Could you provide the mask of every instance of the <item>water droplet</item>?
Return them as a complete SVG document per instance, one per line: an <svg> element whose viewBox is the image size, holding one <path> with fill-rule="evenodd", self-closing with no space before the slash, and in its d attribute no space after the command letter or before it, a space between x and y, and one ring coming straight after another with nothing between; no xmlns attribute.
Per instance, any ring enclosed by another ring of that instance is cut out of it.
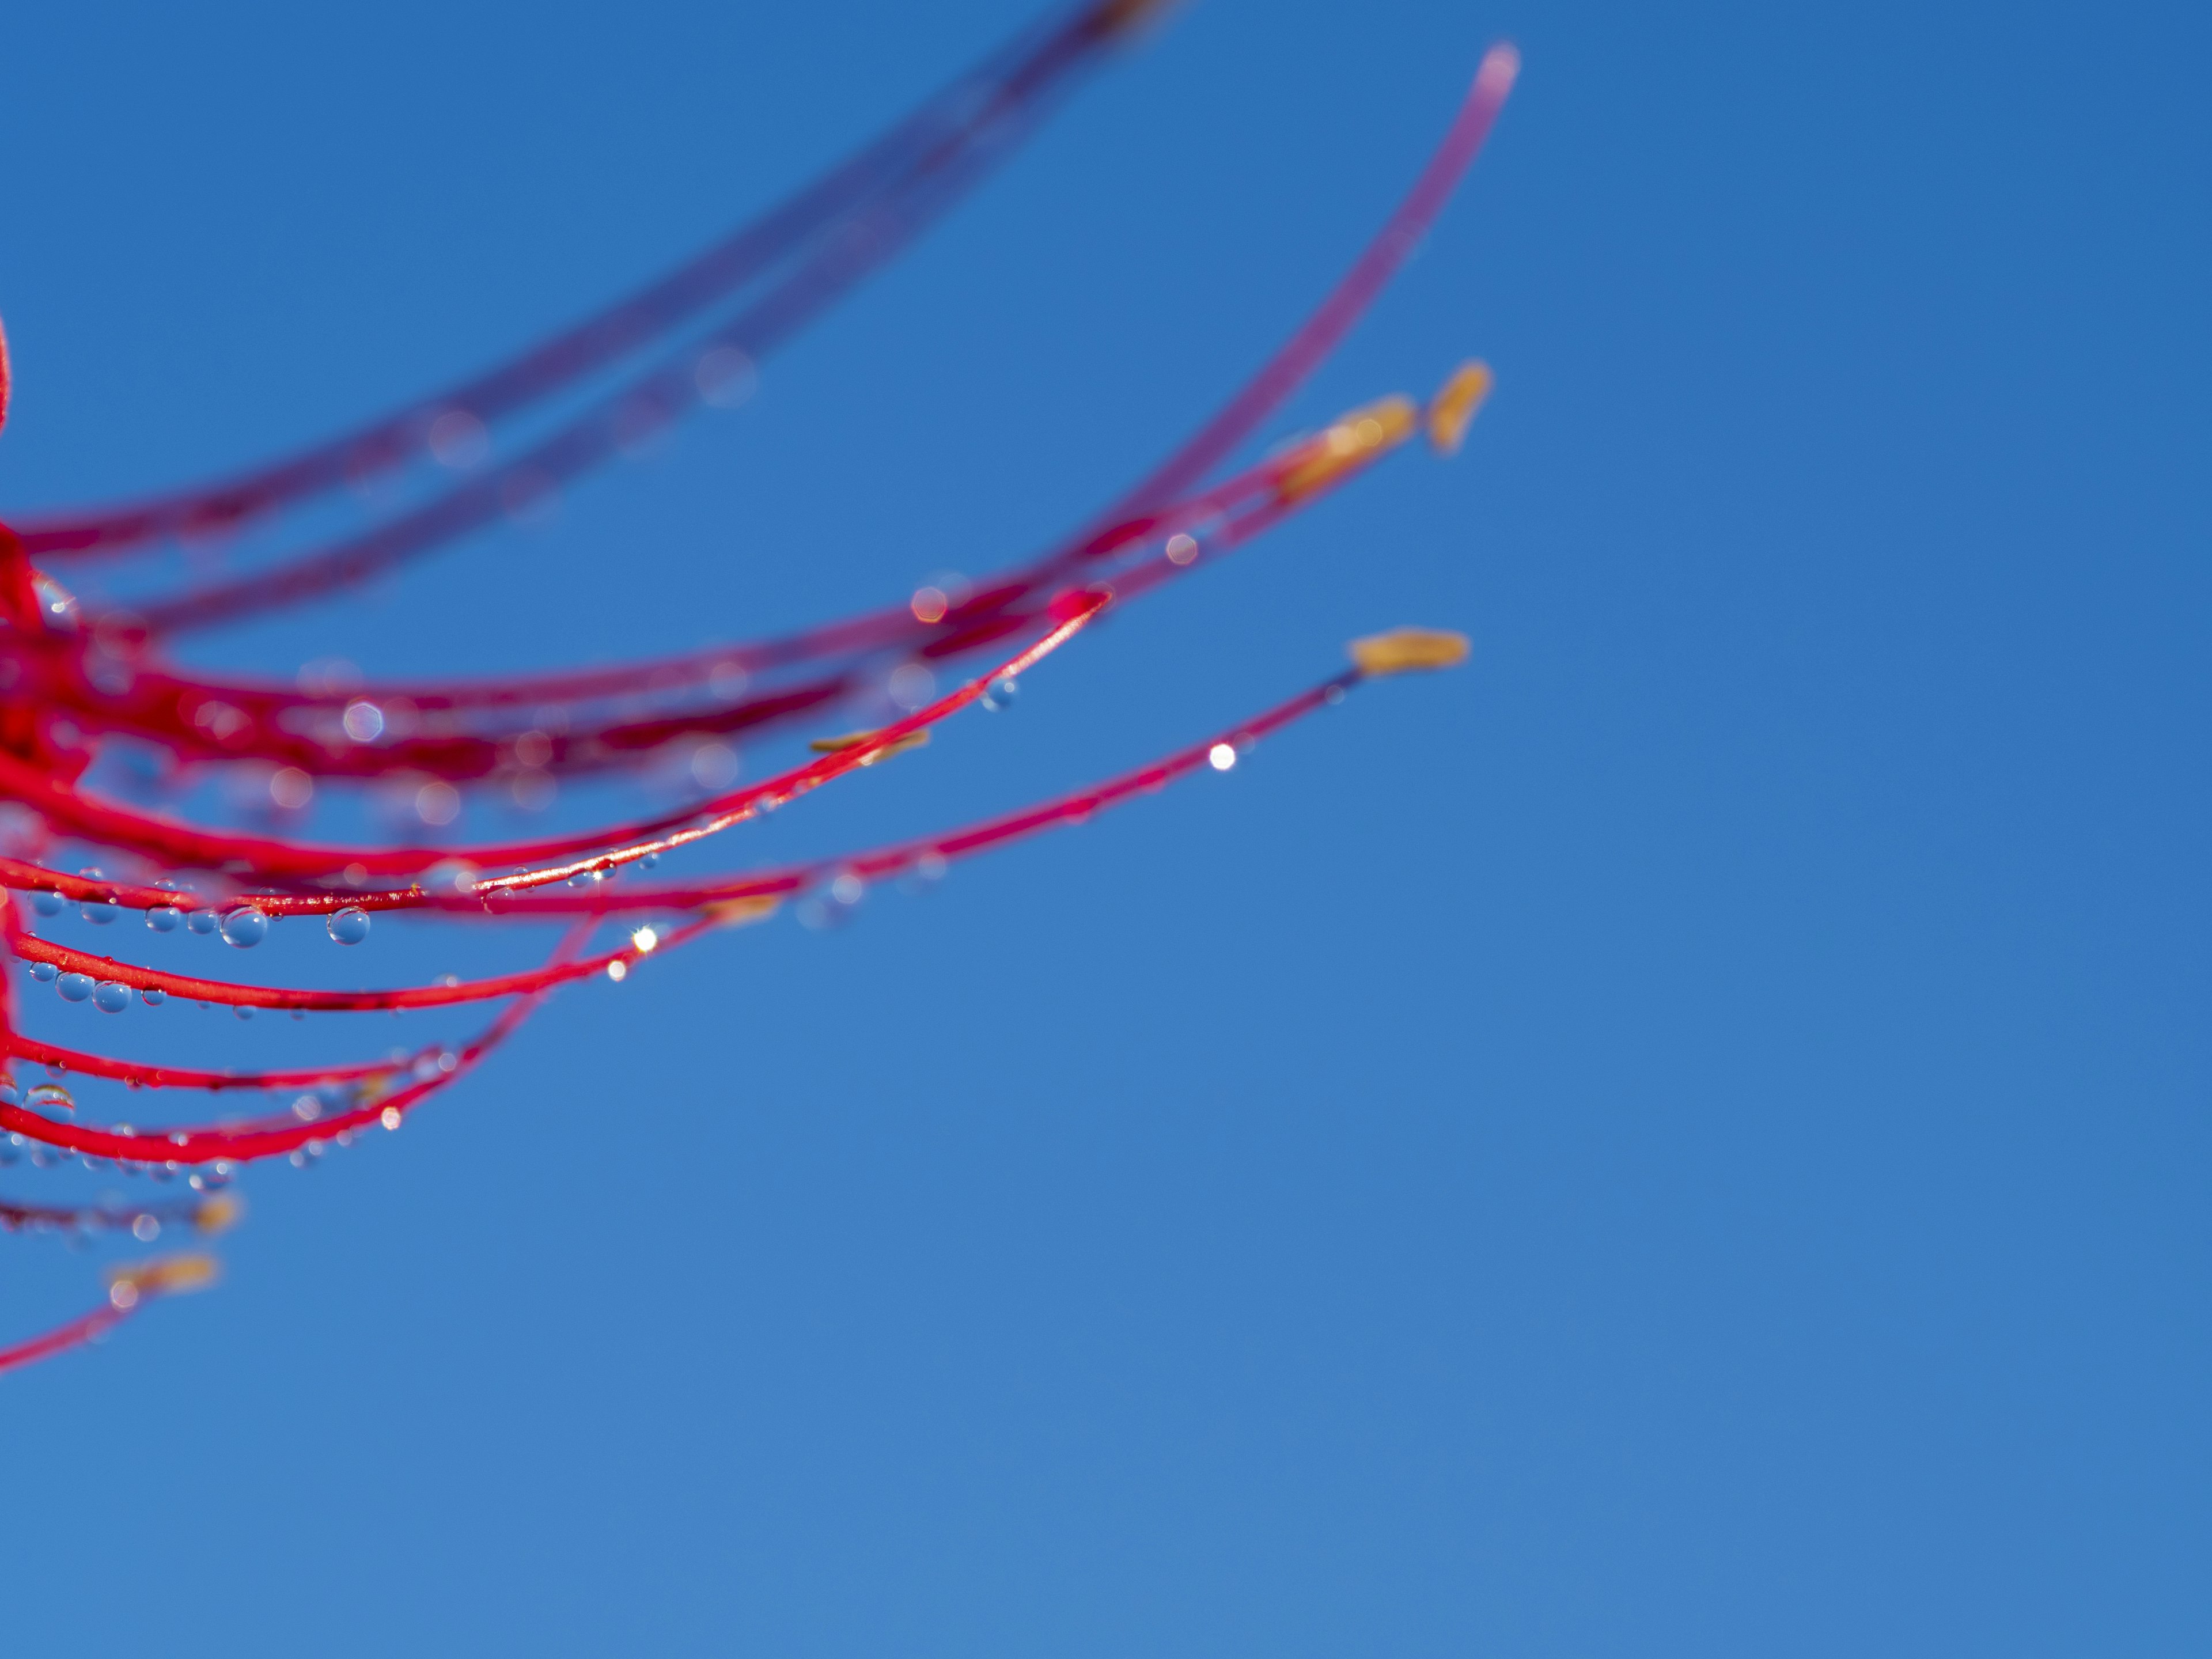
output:
<svg viewBox="0 0 2212 1659"><path fill-rule="evenodd" d="M708 741L697 744L691 751L688 764L690 776L698 787L713 793L727 790L740 775L742 765L741 759L732 748L720 742Z"/></svg>
<svg viewBox="0 0 2212 1659"><path fill-rule="evenodd" d="M57 981L57 990L64 1000L73 1003L85 1001L91 994L95 982L90 975L76 972L61 973Z"/></svg>
<svg viewBox="0 0 2212 1659"><path fill-rule="evenodd" d="M360 743L371 742L382 734L386 722L383 710L375 703L364 700L356 700L346 707L340 723L348 738Z"/></svg>
<svg viewBox="0 0 2212 1659"><path fill-rule="evenodd" d="M139 994L142 1002L150 1007L161 1006L167 1000L167 994L157 988L148 987L142 989Z"/></svg>
<svg viewBox="0 0 2212 1659"><path fill-rule="evenodd" d="M990 683L981 699L981 706L988 711L999 712L1011 706L1019 694L1017 682L1012 677L1002 677Z"/></svg>
<svg viewBox="0 0 2212 1659"><path fill-rule="evenodd" d="M42 983L52 983L57 977L59 970L53 963L40 961L34 961L29 964L29 972L34 980Z"/></svg>
<svg viewBox="0 0 2212 1659"><path fill-rule="evenodd" d="M134 1237L141 1242L149 1243L159 1237L161 1224L158 1218L149 1214L142 1213L134 1219L131 1230Z"/></svg>
<svg viewBox="0 0 2212 1659"><path fill-rule="evenodd" d="M1346 699L1346 692L1343 686L1331 684L1323 693L1324 702L1331 707L1340 705Z"/></svg>
<svg viewBox="0 0 2212 1659"><path fill-rule="evenodd" d="M1209 764L1217 771L1226 772L1236 765L1238 758L1237 750L1225 741L1213 744L1208 750L1207 758Z"/></svg>
<svg viewBox="0 0 2212 1659"><path fill-rule="evenodd" d="M848 872L838 875L830 884L830 891L832 900L838 904L849 907L859 903L865 894L865 885L857 875Z"/></svg>
<svg viewBox="0 0 2212 1659"><path fill-rule="evenodd" d="M270 777L268 786L270 799L276 806L285 811L300 811L309 804L314 795L314 784L311 775L299 768L288 766L278 769Z"/></svg>
<svg viewBox="0 0 2212 1659"><path fill-rule="evenodd" d="M80 913L86 921L94 925L106 925L112 922L118 913L118 908L114 904L99 902L86 902L80 906Z"/></svg>
<svg viewBox="0 0 2212 1659"><path fill-rule="evenodd" d="M455 408L441 412L429 424L426 436L427 444L434 459L441 465L453 470L469 470L482 463L489 453L489 434L483 421L468 410Z"/></svg>
<svg viewBox="0 0 2212 1659"><path fill-rule="evenodd" d="M702 351L694 367L694 382L702 399L715 409L732 409L750 398L757 386L757 371L751 359L744 352L727 345L717 345Z"/></svg>
<svg viewBox="0 0 2212 1659"><path fill-rule="evenodd" d="M255 1010L251 1005L234 1005L233 1011L235 1018L242 1021L250 1020L254 1017Z"/></svg>
<svg viewBox="0 0 2212 1659"><path fill-rule="evenodd" d="M438 861L425 871L422 878L425 887L433 890L466 893L472 890L477 874L476 867L463 860L449 859Z"/></svg>
<svg viewBox="0 0 2212 1659"><path fill-rule="evenodd" d="M325 924L330 937L341 945L356 945L364 941L371 931L371 918L361 908L348 907L331 915Z"/></svg>
<svg viewBox="0 0 2212 1659"><path fill-rule="evenodd" d="M221 935L226 943L236 948L252 948L266 938L270 926L268 915L249 904L233 909L223 915L220 926Z"/></svg>
<svg viewBox="0 0 2212 1659"><path fill-rule="evenodd" d="M894 670L889 678L888 691L893 703L908 712L915 712L926 706L935 695L936 681L933 672L919 664L907 663Z"/></svg>
<svg viewBox="0 0 2212 1659"><path fill-rule="evenodd" d="M383 1109L380 1115L380 1121L386 1131L395 1131L400 1125L403 1115L398 1107L388 1106Z"/></svg>
<svg viewBox="0 0 2212 1659"><path fill-rule="evenodd" d="M20 1106L22 1103L21 1092L11 1083L0 1083L0 1104L9 1106Z"/></svg>
<svg viewBox="0 0 2212 1659"><path fill-rule="evenodd" d="M75 1111L76 1103L70 1091L58 1084L43 1083L33 1085L25 1091L25 1103L35 1110Z"/></svg>
<svg viewBox="0 0 2212 1659"><path fill-rule="evenodd" d="M302 1121L313 1121L322 1115L324 1105L319 1096L313 1093L305 1093L295 1098L291 1107L292 1113Z"/></svg>
<svg viewBox="0 0 2212 1659"><path fill-rule="evenodd" d="M619 983L627 977L629 970L628 963L618 958L608 963L605 969L607 976L611 981Z"/></svg>
<svg viewBox="0 0 2212 1659"><path fill-rule="evenodd" d="M1165 545L1164 553L1170 562L1179 566L1187 566L1197 558L1200 550L1198 542L1188 533L1178 532L1170 538Z"/></svg>
<svg viewBox="0 0 2212 1659"><path fill-rule="evenodd" d="M415 797L414 805L416 815L425 823L433 827L442 827L453 822L459 813L462 803L459 792L448 782L434 779L419 787Z"/></svg>
<svg viewBox="0 0 2212 1659"><path fill-rule="evenodd" d="M639 862L641 868L650 870L657 867L660 860L660 855L657 853L649 853L641 856Z"/></svg>
<svg viewBox="0 0 2212 1659"><path fill-rule="evenodd" d="M64 631L75 631L79 623L79 607L77 599L59 583L43 573L33 573L32 580L40 602L40 614L51 629Z"/></svg>
<svg viewBox="0 0 2212 1659"><path fill-rule="evenodd" d="M184 920L184 913L174 906L163 906L149 910L146 914L146 924L150 930L163 933L173 933Z"/></svg>
<svg viewBox="0 0 2212 1659"><path fill-rule="evenodd" d="M118 981L102 981L95 986L93 994L94 1005L104 1012L118 1013L127 1009L131 998L130 988Z"/></svg>
<svg viewBox="0 0 2212 1659"><path fill-rule="evenodd" d="M60 894L46 890L41 890L32 893L33 909L40 916L50 917L59 915L64 907L65 902Z"/></svg>
<svg viewBox="0 0 2212 1659"><path fill-rule="evenodd" d="M902 891L911 894L924 892L943 879L949 869L949 863L942 854L933 851L922 854L900 874L897 884Z"/></svg>
<svg viewBox="0 0 2212 1659"><path fill-rule="evenodd" d="M192 910L186 917L186 923L191 932L202 936L216 933L222 922L218 913L211 908Z"/></svg>

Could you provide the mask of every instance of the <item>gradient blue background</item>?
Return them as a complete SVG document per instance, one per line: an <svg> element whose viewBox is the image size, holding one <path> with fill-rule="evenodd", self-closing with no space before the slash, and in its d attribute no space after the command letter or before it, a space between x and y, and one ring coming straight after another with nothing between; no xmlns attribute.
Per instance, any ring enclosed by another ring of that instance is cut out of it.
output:
<svg viewBox="0 0 2212 1659"><path fill-rule="evenodd" d="M926 899L876 896L837 934L777 922L562 1000L509 1054L404 1130L313 1173L257 1172L223 1289L3 1385L9 1651L214 1654L2186 1654L2208 1647L2207 689L2208 29L2200 9L1200 3L1106 76L921 250L768 368L757 401L576 492L550 531L480 538L368 600L210 640L199 660L282 671L329 649L392 673L606 659L801 623L1016 558L1104 501L1185 432L1322 292L1410 178L1489 39L1516 38L1528 68L1490 150L1422 256L1274 432L1486 354L1501 388L1458 462L1401 459L1240 560L1133 611L1030 679L1023 703L766 827L763 857L924 828L998 809L1182 743L1328 672L1347 635L1408 620L1467 629L1469 670L1373 688L1237 769L957 872ZM452 7L413 2L343 11L272 4L18 6L0 24L0 293L20 375L0 475L6 508L118 495L253 459L467 370L659 269L827 161L1012 27L1029 3ZM84 1303L94 1263L27 1239L0 1255L5 1330L23 1333ZM398 975L500 956L381 924L363 971ZM329 945L299 937L266 957L328 972ZM149 1050L185 1014L131 1017Z"/></svg>

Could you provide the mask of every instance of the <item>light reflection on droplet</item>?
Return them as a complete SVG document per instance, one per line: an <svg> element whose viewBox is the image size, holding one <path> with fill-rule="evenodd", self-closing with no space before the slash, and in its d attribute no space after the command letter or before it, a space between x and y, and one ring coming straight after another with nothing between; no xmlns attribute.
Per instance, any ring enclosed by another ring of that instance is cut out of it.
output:
<svg viewBox="0 0 2212 1659"><path fill-rule="evenodd" d="M349 704L344 710L341 723L345 734L356 743L370 743L382 734L386 725L384 711L375 703L364 700L357 700Z"/></svg>
<svg viewBox="0 0 2212 1659"><path fill-rule="evenodd" d="M702 352L694 366L694 384L702 399L712 407L726 410L739 406L752 396L758 385L757 369L750 358L744 352L730 346L714 346Z"/></svg>

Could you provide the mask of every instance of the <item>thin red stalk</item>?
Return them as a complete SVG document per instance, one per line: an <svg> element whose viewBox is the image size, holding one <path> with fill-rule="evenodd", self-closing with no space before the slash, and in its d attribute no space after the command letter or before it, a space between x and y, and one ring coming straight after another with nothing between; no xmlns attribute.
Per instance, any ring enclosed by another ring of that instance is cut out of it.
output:
<svg viewBox="0 0 2212 1659"><path fill-rule="evenodd" d="M11 1230L38 1227L88 1231L130 1231L141 1218L150 1218L159 1224L198 1224L207 1208L207 1201L198 1198L139 1206L44 1206L0 1199L0 1226Z"/></svg>
<svg viewBox="0 0 2212 1659"><path fill-rule="evenodd" d="M895 873L931 856L949 860L974 855L1072 823L1184 777L1205 765L1217 744L1249 745L1314 711L1365 678L1356 669L1346 671L1218 734L1107 781L966 828L839 860L823 860L761 876L629 895L603 908L560 894L549 902L516 904L512 915L599 914L617 908L695 908L764 893L794 891L848 869L864 878ZM0 1129L93 1156L156 1162L196 1163L271 1157L380 1120L386 1109L402 1112L478 1060L552 985L599 969L617 956L633 963L646 953L634 943L629 951L579 963L555 962L508 981L535 991L530 1000L515 1004L485 1036L464 1050L454 1072L307 1125L279 1121L260 1126L205 1127L125 1133L58 1122L22 1108L0 1105ZM693 922L656 941L657 951L679 949L716 925L712 920ZM272 996L333 994L255 993Z"/></svg>
<svg viewBox="0 0 2212 1659"><path fill-rule="evenodd" d="M1267 737L1364 682L1357 669L1346 671L1255 716L1131 772L982 823L875 848L739 876L681 883L635 884L622 889L536 893L509 887L472 896L406 893L358 896L360 902L373 908L424 909L462 916L516 919L565 916L598 917L691 910L738 900L788 897L848 872L865 880L902 872L933 855L951 861L1083 817L1195 772L1222 742L1238 747ZM696 935L696 927L656 942L663 951ZM258 902L277 907L289 901L269 896ZM39 958L61 962L59 955L44 954ZM105 962L78 955L79 963ZM40 942L47 954L59 950Z"/></svg>
<svg viewBox="0 0 2212 1659"><path fill-rule="evenodd" d="M1031 591L1068 566L1133 534L1170 530L1158 502L1186 489L1244 441L1334 347L1370 305L1431 226L1484 143L1518 71L1517 52L1502 45L1486 53L1461 111L1405 199L1330 295L1224 406L1103 517L1104 528L1094 527L1014 574L1017 588ZM696 681L732 662L749 672L926 637L933 630L917 623L902 607L893 607L780 640L721 647L617 670L494 683L382 686L360 694L373 698L404 698L424 708L556 702L650 688L659 676ZM1241 484L1267 471L1264 463L1231 483Z"/></svg>
<svg viewBox="0 0 2212 1659"><path fill-rule="evenodd" d="M424 1054L421 1051L404 1060L341 1064L314 1068L257 1072L216 1071L153 1065L112 1059L16 1035L4 1039L4 1049L15 1058L68 1073L119 1081L133 1088L168 1089L189 1088L210 1091L311 1088L320 1085L349 1083L407 1073Z"/></svg>
<svg viewBox="0 0 2212 1659"><path fill-rule="evenodd" d="M366 873L410 874L453 860L473 865L536 862L626 843L592 861L602 866L627 862L716 834L752 815L764 797L780 800L809 791L872 761L905 738L935 724L979 699L993 681L1022 673L1077 633L1106 603L1103 595L1068 594L1066 614L1042 639L922 709L880 729L864 742L711 801L623 825L529 841L487 845L392 849L307 846L280 840L210 831L100 802L21 762L0 755L0 795L29 805L55 830L149 856L173 866L234 867L237 873L266 880L330 876L356 864ZM567 878L566 868L543 878Z"/></svg>
<svg viewBox="0 0 2212 1659"><path fill-rule="evenodd" d="M581 866L564 866L503 879L495 889L472 885L468 894L434 894L419 888L300 895L257 896L252 902L270 915L313 915L351 907L372 911L427 908L459 914L512 914L518 908L504 895L560 881L599 864L596 860ZM50 890L72 901L110 903L133 909L204 902L191 892L64 874L0 856L0 884L21 890ZM1158 557L1118 576L1113 596L1116 605L1224 555L1316 498L1310 495L1296 501L1277 501L1220 525L1203 555L1190 565L1176 565ZM653 908L646 896L659 890L631 886L620 896L606 894L536 906L550 913L601 914ZM631 859L670 849L672 843L655 842L624 850ZM716 896L766 896L790 887L767 886L716 893ZM877 738L878 750L896 740L888 728ZM996 670L979 684L1000 677Z"/></svg>
<svg viewBox="0 0 2212 1659"><path fill-rule="evenodd" d="M188 757L229 761L252 757L291 765L318 777L374 777L404 769L461 783L489 775L514 761L514 739L454 733L332 749L304 735L283 732L278 721L310 711L334 724L345 703L260 687L217 686L167 675L139 674L124 691L96 692L73 657L51 648L36 659L47 671L33 682L53 707L64 709L82 726L151 738ZM849 688L849 678L836 678L646 720L605 724L544 738L547 750L541 769L565 773L634 763L671 739L762 729L817 708ZM1207 562L1364 472L1389 451L1357 459L1329 483L1286 501L1279 482L1304 452L1294 447L1186 501L1094 537L1081 550L1091 559L1124 554L1255 500L1275 510L1231 520L1208 538ZM953 610L936 626L920 624L904 606L789 639L709 653L725 665L737 651L763 657L781 647L805 652L832 633L854 643L870 629L883 643L903 636L928 653L970 637L983 627L1010 631L1032 618L1034 597L1046 583L1027 579L988 590ZM1135 568L1138 580L1115 577L1117 596L1131 597L1195 568L1154 559ZM220 744L207 735L197 714L210 698L244 718L246 734Z"/></svg>
<svg viewBox="0 0 2212 1659"><path fill-rule="evenodd" d="M488 913L502 917L594 915L689 910L738 900L789 896L848 872L865 881L900 874L933 858L951 861L992 850L1054 828L1085 821L1096 812L1162 787L1207 766L1212 750L1224 742L1239 748L1263 738L1329 702L1333 693L1343 693L1364 681L1359 671L1351 669L1231 727L1114 778L977 823L870 850L741 876L678 884L637 884L621 891L564 892L494 902ZM432 899L431 908L459 908L453 902Z"/></svg>
<svg viewBox="0 0 2212 1659"><path fill-rule="evenodd" d="M57 1121L21 1107L0 1104L0 1128L52 1146L96 1157L180 1165L248 1161L287 1154L312 1142L342 1141L355 1131L378 1123L394 1128L409 1111L443 1087L459 1079L507 1039L543 1002L542 994L514 1002L477 1038L456 1054L454 1068L334 1115L307 1123L272 1118L243 1125L205 1125L143 1133L100 1129ZM549 961L548 967L558 965L583 933L579 927Z"/></svg>
<svg viewBox="0 0 2212 1659"><path fill-rule="evenodd" d="M1406 198L1333 292L1237 395L1173 455L1121 498L1104 517L1118 520L1180 494L1228 456L1335 348L1425 236L1486 141L1519 72L1520 57L1514 47L1501 43L1487 51L1455 121Z"/></svg>
<svg viewBox="0 0 2212 1659"><path fill-rule="evenodd" d="M125 1308L108 1302L46 1333L0 1350L0 1373L10 1370L93 1341L137 1311L142 1302Z"/></svg>
<svg viewBox="0 0 2212 1659"><path fill-rule="evenodd" d="M592 403L527 451L382 526L344 541L230 580L187 589L175 598L137 607L146 631L161 637L238 621L354 586L482 526L605 462L624 447L669 425L702 398L694 367L704 351L727 349L755 360L764 357L864 277L890 261L1004 152L1006 146L991 136L1001 125L1009 138L1031 114L1021 103L1003 98L979 121L980 135L972 145L939 147L920 169L913 189L874 206L737 318Z"/></svg>
<svg viewBox="0 0 2212 1659"><path fill-rule="evenodd" d="M462 410L488 422L517 413L665 337L872 204L913 187L919 169L939 170L990 129L978 124L977 111L1036 105L1117 33L1103 3L1087 5L1052 27L1030 27L865 148L764 215L631 295L477 376L294 455L216 483L195 486L118 507L76 513L35 523L23 532L34 553L118 552L169 534L240 526L277 508L384 472L424 452L431 419L447 410Z"/></svg>
<svg viewBox="0 0 2212 1659"><path fill-rule="evenodd" d="M1405 199L1324 302L1213 418L1103 517L1109 526L1183 491L1232 452L1343 338L1425 234L1489 134L1518 71L1518 54L1508 45L1486 52L1457 118ZM556 480L600 459L614 447L620 411L645 401L670 408L690 403L692 391L678 365L655 370L526 456L363 538L267 572L197 591L149 610L146 620L155 633L173 632L253 614L358 581L500 514L518 481ZM726 328L715 341L757 353L807 314L859 274L863 258L848 246L832 248L751 316ZM1046 580L1084 555L1080 544L1061 548L1031 568L1031 580Z"/></svg>

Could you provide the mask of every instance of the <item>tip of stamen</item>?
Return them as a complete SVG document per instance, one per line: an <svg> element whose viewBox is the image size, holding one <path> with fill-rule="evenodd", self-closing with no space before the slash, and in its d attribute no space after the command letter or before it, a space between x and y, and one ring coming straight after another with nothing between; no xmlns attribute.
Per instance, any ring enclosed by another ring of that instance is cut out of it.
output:
<svg viewBox="0 0 2212 1659"><path fill-rule="evenodd" d="M189 1254L115 1267L107 1274L111 1300L118 1308L129 1308L145 1297L189 1293L210 1288L220 1277L219 1264L212 1255Z"/></svg>
<svg viewBox="0 0 2212 1659"><path fill-rule="evenodd" d="M1493 374L1486 363L1478 359L1467 362L1454 371L1431 400L1426 414L1427 433L1433 449L1440 455L1451 456L1461 447L1468 430L1493 386Z"/></svg>
<svg viewBox="0 0 2212 1659"><path fill-rule="evenodd" d="M245 1207L243 1199L231 1194L222 1194L205 1200L193 1214L193 1224L203 1235L217 1236L234 1227L243 1217Z"/></svg>
<svg viewBox="0 0 2212 1659"><path fill-rule="evenodd" d="M865 730L838 736L812 739L808 745L814 752L825 755L842 752L872 742L878 733L876 730ZM908 733L860 763L867 765L927 744L931 735L926 728Z"/></svg>
<svg viewBox="0 0 2212 1659"><path fill-rule="evenodd" d="M1478 70L1477 84L1487 83L1494 87L1501 93L1510 88L1522 67L1522 58L1516 46L1510 42L1499 42L1488 49Z"/></svg>
<svg viewBox="0 0 2212 1659"><path fill-rule="evenodd" d="M1406 627L1352 641L1347 649L1354 663L1364 675L1374 677L1402 672L1439 670L1456 665L1467 659L1472 647L1466 635L1452 631Z"/></svg>
<svg viewBox="0 0 2212 1659"><path fill-rule="evenodd" d="M725 927L744 927L765 921L780 908L781 899L772 896L763 896L735 898L710 903L703 908L704 915L716 926Z"/></svg>
<svg viewBox="0 0 2212 1659"><path fill-rule="evenodd" d="M1296 501L1339 481L1343 477L1407 441L1419 426L1419 412L1410 398L1395 394L1343 415L1320 434L1294 447L1282 462L1274 479L1279 497L1285 502Z"/></svg>

